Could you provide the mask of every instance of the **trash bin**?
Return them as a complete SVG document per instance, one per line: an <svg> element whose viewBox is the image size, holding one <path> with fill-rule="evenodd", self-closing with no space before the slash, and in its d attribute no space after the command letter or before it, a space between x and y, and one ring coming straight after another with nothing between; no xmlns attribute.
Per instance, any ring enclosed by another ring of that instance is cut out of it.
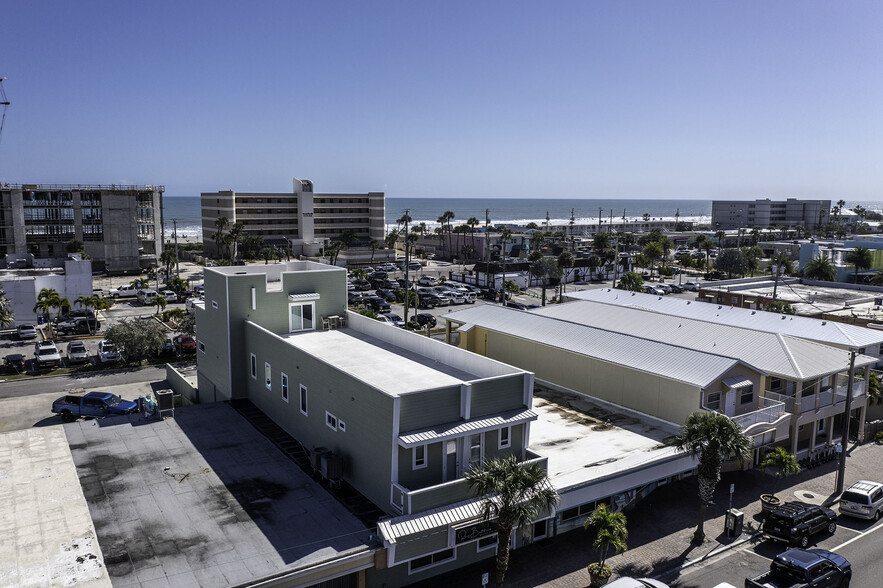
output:
<svg viewBox="0 0 883 588"><path fill-rule="evenodd" d="M738 536L742 534L744 522L744 513L735 509L729 509L726 513L726 529L728 536Z"/></svg>

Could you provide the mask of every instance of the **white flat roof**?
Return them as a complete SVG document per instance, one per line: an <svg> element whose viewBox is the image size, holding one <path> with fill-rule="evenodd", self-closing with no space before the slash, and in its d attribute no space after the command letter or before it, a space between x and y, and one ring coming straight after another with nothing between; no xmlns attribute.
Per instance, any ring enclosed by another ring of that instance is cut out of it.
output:
<svg viewBox="0 0 883 588"><path fill-rule="evenodd" d="M469 373L407 349L400 348L350 328L287 334L279 336L292 346L392 396L450 386L458 386L465 382L480 379L475 374Z"/></svg>

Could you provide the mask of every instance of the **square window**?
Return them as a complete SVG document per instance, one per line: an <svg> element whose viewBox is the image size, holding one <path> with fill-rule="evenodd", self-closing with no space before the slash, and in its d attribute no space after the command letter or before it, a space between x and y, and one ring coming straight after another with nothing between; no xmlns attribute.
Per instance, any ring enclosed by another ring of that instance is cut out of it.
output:
<svg viewBox="0 0 883 588"><path fill-rule="evenodd" d="M251 368L251 377L256 380L257 368L257 362L255 354L251 354L250 356Z"/></svg>
<svg viewBox="0 0 883 588"><path fill-rule="evenodd" d="M304 385L300 385L300 411L304 416L308 416L308 402L307 389Z"/></svg>
<svg viewBox="0 0 883 588"><path fill-rule="evenodd" d="M480 551L494 547L496 547L498 540L498 534L494 534L482 538L478 540L477 550Z"/></svg>
<svg viewBox="0 0 883 588"><path fill-rule="evenodd" d="M217 301L213 300L212 299L211 305L213 309L218 309L218 305Z"/></svg>
<svg viewBox="0 0 883 588"><path fill-rule="evenodd" d="M202 341L198 341L197 345L200 352L205 353L205 345Z"/></svg>
<svg viewBox="0 0 883 588"><path fill-rule="evenodd" d="M338 420L338 430L342 432L346 432L346 425L344 421Z"/></svg>
<svg viewBox="0 0 883 588"><path fill-rule="evenodd" d="M326 411L326 425L333 430L337 430L338 421L336 417L332 414Z"/></svg>
<svg viewBox="0 0 883 588"><path fill-rule="evenodd" d="M748 386L741 389L740 392L740 403L744 405L753 402L753 386Z"/></svg>
<svg viewBox="0 0 883 588"><path fill-rule="evenodd" d="M272 389L272 383L271 366L269 363L265 363L265 385L268 390Z"/></svg>
<svg viewBox="0 0 883 588"><path fill-rule="evenodd" d="M499 448L502 449L510 447L511 441L511 427L504 427L499 430Z"/></svg>
<svg viewBox="0 0 883 588"><path fill-rule="evenodd" d="M418 469L426 467L426 445L415 446L412 450L413 460L413 465L412 469Z"/></svg>
<svg viewBox="0 0 883 588"><path fill-rule="evenodd" d="M285 402L289 402L289 383L287 374L283 373L281 375L281 388L282 398Z"/></svg>
<svg viewBox="0 0 883 588"><path fill-rule="evenodd" d="M707 408L711 410L716 411L720 409L721 393L719 392L710 392L707 397Z"/></svg>

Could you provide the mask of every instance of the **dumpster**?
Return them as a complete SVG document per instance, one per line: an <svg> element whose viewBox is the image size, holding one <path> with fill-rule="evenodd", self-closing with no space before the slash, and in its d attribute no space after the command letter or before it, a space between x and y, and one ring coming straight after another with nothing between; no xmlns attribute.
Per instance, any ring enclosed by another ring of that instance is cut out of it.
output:
<svg viewBox="0 0 883 588"><path fill-rule="evenodd" d="M729 509L726 513L726 530L728 536L738 536L742 534L744 522L744 513L735 509Z"/></svg>

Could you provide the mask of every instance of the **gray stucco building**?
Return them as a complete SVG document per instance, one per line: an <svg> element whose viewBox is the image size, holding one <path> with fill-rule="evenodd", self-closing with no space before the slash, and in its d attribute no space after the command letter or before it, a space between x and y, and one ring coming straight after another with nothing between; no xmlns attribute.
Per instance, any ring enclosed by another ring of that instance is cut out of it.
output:
<svg viewBox="0 0 883 588"><path fill-rule="evenodd" d="M715 199L712 203L712 214L711 225L714 230L723 230L758 227L765 229L770 226L786 226L790 228L801 226L811 231L817 226L826 223L830 214L831 200L806 200L789 198L784 201L775 201L768 199L760 199L751 201L739 200L727 201Z"/></svg>

